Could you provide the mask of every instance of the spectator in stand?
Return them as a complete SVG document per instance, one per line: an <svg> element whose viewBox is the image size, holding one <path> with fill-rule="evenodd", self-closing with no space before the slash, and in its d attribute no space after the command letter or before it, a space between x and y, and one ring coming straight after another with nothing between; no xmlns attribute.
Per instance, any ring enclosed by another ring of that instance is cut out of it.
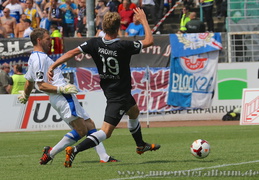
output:
<svg viewBox="0 0 259 180"><path fill-rule="evenodd" d="M137 8L137 5L131 2L131 0L128 1L130 2L129 9L133 10L134 9ZM120 5L118 6L118 11L119 13L126 8L123 6L123 3L120 4ZM122 1L123 2L123 1Z"/></svg>
<svg viewBox="0 0 259 180"><path fill-rule="evenodd" d="M19 94L21 93L19 92L24 90L24 87L26 80L22 71L23 71L22 66L20 65L14 65L13 68L14 74L15 75L11 76L11 83L10 83L12 87L11 90L11 94Z"/></svg>
<svg viewBox="0 0 259 180"><path fill-rule="evenodd" d="M216 15L219 20L222 16L222 2L224 1L220 0L215 0L216 6Z"/></svg>
<svg viewBox="0 0 259 180"><path fill-rule="evenodd" d="M152 23L155 24L156 20L156 9L154 0L140 0L140 6L144 11L148 19L150 19L151 16L151 22L149 20L149 24Z"/></svg>
<svg viewBox="0 0 259 180"><path fill-rule="evenodd" d="M223 17L227 17L227 0L222 0L221 8L221 12Z"/></svg>
<svg viewBox="0 0 259 180"><path fill-rule="evenodd" d="M21 5L23 10L26 9L26 0L17 0L17 2Z"/></svg>
<svg viewBox="0 0 259 180"><path fill-rule="evenodd" d="M184 6L193 7L194 7L194 3L193 0L183 0L183 2Z"/></svg>
<svg viewBox="0 0 259 180"><path fill-rule="evenodd" d="M63 29L63 36L66 37L74 37L75 31L75 23L74 25L76 14L77 16L77 7L75 3L71 3L73 2L70 0L66 0L64 4L61 4L59 8L61 9L64 14L63 17L62 25Z"/></svg>
<svg viewBox="0 0 259 180"><path fill-rule="evenodd" d="M161 20L163 16L164 6L164 0L157 0L153 1L155 2L155 11L156 9L155 16L155 25ZM162 24L159 26L158 27L155 33L157 34L161 34L161 32L160 32L163 26L163 24Z"/></svg>
<svg viewBox="0 0 259 180"><path fill-rule="evenodd" d="M186 23L186 30L187 28L186 32L189 33L201 33L205 32L205 24L196 17L198 15L194 12L191 12L189 16L191 20L190 21Z"/></svg>
<svg viewBox="0 0 259 180"><path fill-rule="evenodd" d="M140 7L140 0L131 0L132 4L133 3L138 7Z"/></svg>
<svg viewBox="0 0 259 180"><path fill-rule="evenodd" d="M51 1L53 0L42 0L42 2L40 6L42 10L49 8L51 5Z"/></svg>
<svg viewBox="0 0 259 180"><path fill-rule="evenodd" d="M115 6L116 12L118 12L119 5L122 3L118 0L112 0L112 2L113 2Z"/></svg>
<svg viewBox="0 0 259 180"><path fill-rule="evenodd" d="M41 11L43 12L38 12L42 14L40 14L41 19L39 27L42 28L47 29L49 32L50 28L50 24L51 24L49 20L47 11L45 10Z"/></svg>
<svg viewBox="0 0 259 180"><path fill-rule="evenodd" d="M86 0L81 0L79 1L78 10L78 14L77 12L78 16L77 29L77 37L81 37L86 36L86 30L87 32L86 25Z"/></svg>
<svg viewBox="0 0 259 180"><path fill-rule="evenodd" d="M206 21L207 26L207 30L210 32L214 32L214 27L213 14L212 14L213 12L213 8L214 0L200 0L203 11L203 15Z"/></svg>
<svg viewBox="0 0 259 180"><path fill-rule="evenodd" d="M190 21L190 16L189 18L190 11L189 13L190 8L187 6L188 7L183 7L182 12L182 14L180 22L180 31L179 29L178 33L185 33L186 31L186 23Z"/></svg>
<svg viewBox="0 0 259 180"><path fill-rule="evenodd" d="M6 0L8 1L4 2L8 4L4 7L10 9L10 16L14 17L15 18L17 23L19 23L20 17L20 16L23 12L22 6L18 3L17 4L17 0Z"/></svg>
<svg viewBox="0 0 259 180"><path fill-rule="evenodd" d="M165 0L164 3L165 9L166 7L166 12L167 12L176 4L176 0ZM170 15L171 17L174 16L174 12L176 11L172 11Z"/></svg>
<svg viewBox="0 0 259 180"><path fill-rule="evenodd" d="M109 12L109 7L106 6L106 1L104 0L99 0L98 3L98 4L95 10L96 14L96 29L97 33L95 34L99 34L100 31L102 31L102 24L104 15L108 12Z"/></svg>
<svg viewBox="0 0 259 180"><path fill-rule="evenodd" d="M4 16L3 15L3 10L4 8L3 4L5 0L0 0L0 17Z"/></svg>
<svg viewBox="0 0 259 180"><path fill-rule="evenodd" d="M25 38L29 38L31 33L33 30L33 28L31 26L31 20L30 19L26 19L24 20L25 30L23 36Z"/></svg>
<svg viewBox="0 0 259 180"><path fill-rule="evenodd" d="M48 14L46 10L44 10L42 11L38 5L39 4L35 4L36 8L37 11L39 15L41 20L40 21L39 27L42 28L47 29L49 32L50 28L50 22Z"/></svg>
<svg viewBox="0 0 259 180"><path fill-rule="evenodd" d="M134 14L133 18L133 22L131 23L130 24L126 30L125 32L125 36L144 36L145 34L143 25L136 19L136 15Z"/></svg>
<svg viewBox="0 0 259 180"><path fill-rule="evenodd" d="M2 25L0 20L0 38L7 38L7 34L6 30Z"/></svg>
<svg viewBox="0 0 259 180"><path fill-rule="evenodd" d="M25 14L21 14L20 23L19 22L16 26L15 33L15 37L18 38L22 38L25 30L25 27L24 20L28 18L27 17Z"/></svg>
<svg viewBox="0 0 259 180"><path fill-rule="evenodd" d="M57 25L60 29L62 25L62 19L63 13L59 7L58 6L58 0L51 0L50 3L50 7L48 8L46 8L46 10L48 13L49 19L51 23L52 26L54 24Z"/></svg>
<svg viewBox="0 0 259 180"><path fill-rule="evenodd" d="M62 36L62 35L57 25L53 24L50 26L50 30L51 34L50 36L52 37L56 37L61 38Z"/></svg>
<svg viewBox="0 0 259 180"><path fill-rule="evenodd" d="M37 10L34 6L34 1L32 0L26 0L26 3L27 7L24 11L24 15L25 14L27 15L27 19L30 19L31 21L31 26L32 28L36 28L39 27L40 19L38 12L37 14Z"/></svg>
<svg viewBox="0 0 259 180"><path fill-rule="evenodd" d="M106 5L108 8L109 6L109 11L112 12L118 12L118 7L116 3L115 5L115 1L111 0L109 0L107 4ZM117 0L116 0L117 2L119 1Z"/></svg>
<svg viewBox="0 0 259 180"><path fill-rule="evenodd" d="M44 0L34 0L35 4L36 4L42 9L44 9L43 4L44 6L43 1Z"/></svg>
<svg viewBox="0 0 259 180"><path fill-rule="evenodd" d="M51 53L58 54L60 54L62 50L62 35L57 25L54 24L50 26L50 31L51 35L49 36L52 38L51 41Z"/></svg>
<svg viewBox="0 0 259 180"><path fill-rule="evenodd" d="M119 13L121 17L120 33L119 34L123 36L125 35L125 31L129 25L129 24L133 22L133 19L134 11L128 7L130 7L130 0L123 0L122 3L124 8Z"/></svg>
<svg viewBox="0 0 259 180"><path fill-rule="evenodd" d="M9 64L5 63L3 63L1 67L0 76L0 94L10 94L11 92L11 87L10 82L11 84L10 75L9 77L10 68Z"/></svg>
<svg viewBox="0 0 259 180"><path fill-rule="evenodd" d="M14 38L15 36L16 23L16 19L15 18L10 16L10 9L6 8L5 8L3 12L4 14L4 16L0 18L2 25L6 30L7 34L7 37L10 38Z"/></svg>

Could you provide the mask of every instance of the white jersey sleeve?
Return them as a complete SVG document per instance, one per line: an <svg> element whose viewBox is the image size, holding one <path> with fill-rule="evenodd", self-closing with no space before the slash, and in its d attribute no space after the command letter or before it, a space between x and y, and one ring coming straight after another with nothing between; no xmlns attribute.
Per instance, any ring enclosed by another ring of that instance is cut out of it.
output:
<svg viewBox="0 0 259 180"><path fill-rule="evenodd" d="M48 63L48 56L44 53L37 52L33 52L30 57L28 62L28 66L29 66L28 70L25 76L27 80L36 82L40 82L44 81L47 82L47 78L46 73L47 75L48 68L51 64Z"/></svg>
<svg viewBox="0 0 259 180"><path fill-rule="evenodd" d="M48 69L54 62L50 57L49 59L48 55L42 52L33 52L30 57L28 63L28 70L25 76L26 79L32 82L46 82L55 86L62 86L66 84L66 82L62 74L62 72L59 68L54 70L53 82L48 82L48 78L47 75ZM36 88L39 90L37 86L36 84Z"/></svg>

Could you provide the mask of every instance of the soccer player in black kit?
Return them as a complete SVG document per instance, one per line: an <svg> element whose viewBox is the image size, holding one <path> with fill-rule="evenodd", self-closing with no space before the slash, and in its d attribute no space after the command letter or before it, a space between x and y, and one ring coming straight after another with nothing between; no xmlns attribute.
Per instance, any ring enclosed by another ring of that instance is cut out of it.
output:
<svg viewBox="0 0 259 180"><path fill-rule="evenodd" d="M151 151L159 149L161 145L155 144L150 144L145 142L142 137L141 128L138 118L139 114L139 109L131 93L131 83L130 60L132 55L140 53L142 49L151 46L153 43L153 37L144 12L141 8L137 8L134 10L137 19L144 25L145 35L144 40L129 41L125 40L121 40L117 38L121 20L120 15L116 12L109 12L105 14L103 22L103 30L106 34L103 38L99 37L93 38L85 42L76 48L67 52L54 63L50 67L48 73L49 80L51 80L53 76L53 70L58 66L73 57L81 53L86 53L91 55L97 67L100 78L100 85L104 92L107 102L103 124L100 130L88 136L86 139L76 146L72 147L72 146L66 148L66 159L64 165L66 167L71 167L73 161L77 153L85 150L94 147L104 140L110 137L112 133L124 114L129 115L128 127L137 145L136 153L141 154L147 151Z"/></svg>

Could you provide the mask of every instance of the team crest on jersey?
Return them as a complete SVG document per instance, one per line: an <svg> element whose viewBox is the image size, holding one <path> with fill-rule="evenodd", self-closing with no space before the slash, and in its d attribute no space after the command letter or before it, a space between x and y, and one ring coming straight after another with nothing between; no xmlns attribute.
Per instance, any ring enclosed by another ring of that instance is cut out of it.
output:
<svg viewBox="0 0 259 180"><path fill-rule="evenodd" d="M134 47L136 48L140 48L140 43L135 41L134 42Z"/></svg>
<svg viewBox="0 0 259 180"><path fill-rule="evenodd" d="M37 79L43 79L44 73L42 72L36 72L36 75Z"/></svg>

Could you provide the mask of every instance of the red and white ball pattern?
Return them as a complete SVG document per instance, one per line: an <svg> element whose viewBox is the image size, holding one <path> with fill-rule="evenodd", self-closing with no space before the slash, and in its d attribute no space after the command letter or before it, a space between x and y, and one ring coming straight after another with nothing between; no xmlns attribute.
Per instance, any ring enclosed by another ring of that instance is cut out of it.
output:
<svg viewBox="0 0 259 180"><path fill-rule="evenodd" d="M196 139L198 140L195 140L192 144L190 148L192 155L195 156L195 157L200 159L204 158L208 156L210 152L210 145L206 140L200 139Z"/></svg>

